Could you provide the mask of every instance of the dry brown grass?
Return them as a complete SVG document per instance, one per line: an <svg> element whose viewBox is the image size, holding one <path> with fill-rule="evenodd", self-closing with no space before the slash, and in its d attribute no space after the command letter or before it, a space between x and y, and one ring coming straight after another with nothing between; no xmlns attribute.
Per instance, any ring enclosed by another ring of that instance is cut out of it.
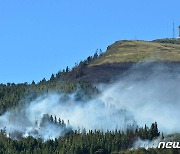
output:
<svg viewBox="0 0 180 154"><path fill-rule="evenodd" d="M97 59L92 62L89 66L101 65L102 64L106 63L125 62L130 62L149 61L180 61L180 44L160 43L155 42L135 41L117 41L117 42L108 47L106 52L101 56Z"/></svg>

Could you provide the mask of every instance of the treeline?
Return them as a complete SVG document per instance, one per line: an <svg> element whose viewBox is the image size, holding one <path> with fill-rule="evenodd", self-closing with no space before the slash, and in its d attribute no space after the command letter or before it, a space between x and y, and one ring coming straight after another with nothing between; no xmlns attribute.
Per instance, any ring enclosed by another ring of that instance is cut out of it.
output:
<svg viewBox="0 0 180 154"><path fill-rule="evenodd" d="M83 75L86 75L85 72L86 67L91 63L100 57L103 56L103 51L101 49L97 49L93 56L88 56L87 59L84 60L79 62L80 63L75 63L75 66L71 69L67 66L65 69L61 70L56 74L52 74L50 80L63 81L70 81L68 80L72 81L80 79Z"/></svg>
<svg viewBox="0 0 180 154"><path fill-rule="evenodd" d="M36 84L33 82L30 84L26 83L16 84L12 83L4 84L0 84L0 116L4 113L9 109L14 108L18 106L24 105L24 104L29 102L35 99L39 96L44 94L53 93L65 93L70 94L76 92L76 95L77 99L90 99L93 95L98 93L98 92L97 88L88 83L80 82L53 81L48 81L42 80L42 81Z"/></svg>
<svg viewBox="0 0 180 154"><path fill-rule="evenodd" d="M63 121L65 120L58 118L57 120L56 115L54 118L53 116L48 114L44 114L42 118L40 123L39 128L40 129L44 127L46 127L46 125L55 126L57 129L58 131L58 129L61 130L61 134L66 134L72 131L72 129L69 123L69 119L67 122L67 124Z"/></svg>
<svg viewBox="0 0 180 154"><path fill-rule="evenodd" d="M77 79L83 75L83 69L91 62L96 59L100 56L102 56L102 52L101 48L100 50L97 49L93 56L90 56L85 60L75 64L75 65L71 70L68 66L64 69L55 74L52 74L49 80L46 80L44 77L40 82L36 83L35 84L34 79L31 84L27 83L28 82L17 84L14 83L0 84L0 115L4 113L7 109L17 107L15 106L23 104L26 102L34 99L40 95L46 93L54 92L65 93L70 93L75 92L77 89L82 89L80 93L80 90L79 90L79 94L81 93L81 96L86 98L98 93L98 90L89 83L83 82L76 80L68 80L71 78Z"/></svg>
<svg viewBox="0 0 180 154"><path fill-rule="evenodd" d="M60 137L54 140L48 140L45 142L42 141L42 139L36 139L32 137L23 138L20 140L13 140L10 138L6 137L6 135L5 131L1 131L0 136L0 153L11 153L18 154L25 153L42 154L40 153L47 154L59 153L70 154L88 154L101 153L106 154L114 152L119 152L127 150L132 147L134 142L139 138L144 139L149 139L151 140L159 136L160 134L157 127L157 123L153 123L149 129L146 125L144 128L138 128L134 130L133 128L130 128L125 131L119 131L119 130L103 132L98 130L93 130L95 131L89 130L87 133L85 129L79 130L71 131L64 136L65 137ZM48 117L46 118L50 118L52 117Z"/></svg>

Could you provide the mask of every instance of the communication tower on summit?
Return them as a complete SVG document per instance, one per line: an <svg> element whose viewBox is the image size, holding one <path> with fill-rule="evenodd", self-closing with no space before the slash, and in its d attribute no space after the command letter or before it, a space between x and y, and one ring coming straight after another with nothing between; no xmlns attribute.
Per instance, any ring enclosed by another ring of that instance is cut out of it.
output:
<svg viewBox="0 0 180 154"><path fill-rule="evenodd" d="M175 31L174 24L175 26L174 22L174 18L173 21L173 31L172 38L175 38Z"/></svg>
<svg viewBox="0 0 180 154"><path fill-rule="evenodd" d="M178 39L180 39L180 25L179 27L178 25L179 31Z"/></svg>

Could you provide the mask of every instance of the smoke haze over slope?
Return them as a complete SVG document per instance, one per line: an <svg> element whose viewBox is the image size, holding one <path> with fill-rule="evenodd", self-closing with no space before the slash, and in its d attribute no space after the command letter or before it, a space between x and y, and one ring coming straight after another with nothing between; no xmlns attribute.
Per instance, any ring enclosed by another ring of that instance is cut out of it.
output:
<svg viewBox="0 0 180 154"><path fill-rule="evenodd" d="M159 65L152 68L152 72L148 76L144 74L144 79L131 70L137 69L139 70L146 65L150 65L151 63L133 66L134 68L130 69L124 77L113 83L107 85L103 84L99 85L100 94L94 98L85 102L80 101L76 99L76 93L70 95L60 94L51 94L40 96L35 100L26 105L19 112L19 109L15 109L7 112L0 117L0 128L6 128L7 133L20 132L25 136L31 135L35 137L41 137L46 140L50 138L54 138L65 134L63 129L49 123L42 127L40 125L44 114L52 115L62 119L67 123L68 119L71 125L67 127L74 129L83 128L87 130L101 129L102 131L119 129L122 130L126 128L130 125L135 127L140 126L149 125L155 121L158 123L160 130L169 133L180 132L179 120L180 112L179 113L180 105L180 86L178 69L177 72L171 72L171 70L163 65ZM140 76L143 76L143 71L142 71Z"/></svg>
<svg viewBox="0 0 180 154"><path fill-rule="evenodd" d="M138 125L150 124L155 121L157 121L161 130L168 132L180 132L180 126L177 124L180 122L179 118L180 114L179 110L180 108L180 82L179 69L177 68L176 72L172 72L169 68L163 65L159 65L152 68L152 72L147 75L149 76L143 75L147 77L145 78L139 79L130 69L128 73L129 75L117 82L109 86L103 91L102 95L102 99L105 100L109 99L108 103L113 104L118 108L122 108L134 115L134 118ZM134 67L138 69L143 66L138 64ZM151 63L142 65L151 65Z"/></svg>

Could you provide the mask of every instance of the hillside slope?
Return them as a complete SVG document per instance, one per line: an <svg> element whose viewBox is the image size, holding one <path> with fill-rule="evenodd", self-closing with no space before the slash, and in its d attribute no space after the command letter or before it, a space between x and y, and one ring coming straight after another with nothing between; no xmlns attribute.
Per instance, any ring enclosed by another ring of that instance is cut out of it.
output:
<svg viewBox="0 0 180 154"><path fill-rule="evenodd" d="M151 42L141 41L121 40L123 41L118 41L111 45L107 47L107 50L96 58L91 60L86 60L78 67L72 71L66 74L63 79L66 80L73 80L89 82L93 83L102 82L108 82L115 79L119 78L131 68L131 72L135 73L134 77L135 76L139 78L145 77L152 72L152 68L160 65L165 65L172 71L180 73L179 67L180 65L180 45L178 41L168 40L156 40ZM136 64L144 66L137 68L132 67ZM144 64L148 62L148 66Z"/></svg>
<svg viewBox="0 0 180 154"><path fill-rule="evenodd" d="M92 62L89 66L93 66L100 65L107 63L115 63L130 62L159 61L171 61L175 62L180 61L180 44L163 43L155 42L135 41L118 41L108 47L106 52L101 56L97 59Z"/></svg>

